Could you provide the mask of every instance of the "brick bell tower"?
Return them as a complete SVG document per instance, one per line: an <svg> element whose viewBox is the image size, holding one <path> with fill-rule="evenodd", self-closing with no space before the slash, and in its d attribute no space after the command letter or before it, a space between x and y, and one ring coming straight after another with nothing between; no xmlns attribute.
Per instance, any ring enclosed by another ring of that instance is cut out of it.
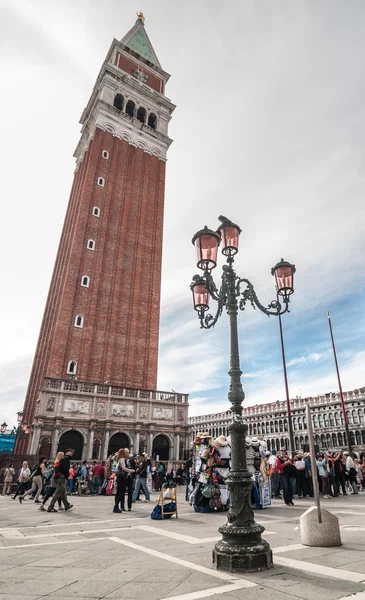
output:
<svg viewBox="0 0 365 600"><path fill-rule="evenodd" d="M39 412L37 405L45 378L156 390L157 376L165 175L166 156L171 142L168 136L168 124L175 107L165 95L165 86L170 76L162 69L145 29L143 14L139 14L136 23L121 41L114 39L98 76L90 98L81 118L81 138L75 151L76 169L24 406L24 419L31 425ZM17 453L38 452L33 433L29 440L18 440Z"/></svg>

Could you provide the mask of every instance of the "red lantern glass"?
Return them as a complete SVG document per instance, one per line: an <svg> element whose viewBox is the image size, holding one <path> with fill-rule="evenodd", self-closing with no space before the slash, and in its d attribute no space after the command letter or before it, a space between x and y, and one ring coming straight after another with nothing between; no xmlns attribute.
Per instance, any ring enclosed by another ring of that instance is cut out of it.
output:
<svg viewBox="0 0 365 600"><path fill-rule="evenodd" d="M191 283L191 288L193 296L194 309L198 311L206 311L209 309L210 295L205 283L204 279L196 275L192 284Z"/></svg>
<svg viewBox="0 0 365 600"><path fill-rule="evenodd" d="M27 422L28 421L23 421L21 425L21 429L24 431L26 430L28 425Z"/></svg>
<svg viewBox="0 0 365 600"><path fill-rule="evenodd" d="M7 424L6 422L3 422L0 427L0 429L1 433L5 433L8 425Z"/></svg>
<svg viewBox="0 0 365 600"><path fill-rule="evenodd" d="M22 422L23 416L23 412L19 411L17 414L17 419L18 423Z"/></svg>
<svg viewBox="0 0 365 600"><path fill-rule="evenodd" d="M276 284L277 294L283 297L286 297L294 293L293 280L294 282L294 274L296 270L295 266L291 264L283 259L275 265L272 269L272 275L274 275Z"/></svg>
<svg viewBox="0 0 365 600"><path fill-rule="evenodd" d="M222 253L227 256L233 256L238 253L239 243L239 238L241 231L239 226L229 221L221 223L223 224L218 228L221 236L223 245L222 249Z"/></svg>
<svg viewBox="0 0 365 600"><path fill-rule="evenodd" d="M216 267L218 247L221 239L219 234L209 229L205 225L204 229L196 233L192 239L193 246L195 245L197 253L197 267L203 270L210 270Z"/></svg>

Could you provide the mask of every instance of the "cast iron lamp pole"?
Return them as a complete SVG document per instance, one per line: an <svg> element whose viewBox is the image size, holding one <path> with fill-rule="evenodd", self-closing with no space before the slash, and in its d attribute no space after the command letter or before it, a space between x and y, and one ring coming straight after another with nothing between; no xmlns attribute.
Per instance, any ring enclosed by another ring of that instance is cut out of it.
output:
<svg viewBox="0 0 365 600"><path fill-rule="evenodd" d="M208 329L214 326L221 315L225 306L230 319L230 384L228 398L232 405L231 409L233 420L229 427L231 439L231 470L226 480L230 493L230 506L226 524L219 528L222 538L215 546L213 553L213 562L217 569L233 572L264 571L272 566L272 552L268 543L261 538L264 527L256 523L250 501L252 481L251 474L247 471L245 442L248 428L242 417L244 394L241 381L237 320L238 309L244 310L248 301L254 308L258 308L267 315L280 315L288 311L288 306L293 289L293 277L296 267L282 260L271 271L275 277L278 297L282 298L284 308L277 299L273 301L266 308L260 303L253 287L249 280L238 277L233 267L234 257L238 250L239 237L241 229L225 217L220 216L221 225L216 233L206 227L195 235L191 241L197 248L198 268L203 271L203 275L194 275L191 287L193 294L194 308L198 312L201 328ZM216 267L218 246L222 240L222 252L226 257L226 263L223 267L221 288L217 289L211 274L212 269ZM208 313L210 296L217 302L217 310L215 316Z"/></svg>

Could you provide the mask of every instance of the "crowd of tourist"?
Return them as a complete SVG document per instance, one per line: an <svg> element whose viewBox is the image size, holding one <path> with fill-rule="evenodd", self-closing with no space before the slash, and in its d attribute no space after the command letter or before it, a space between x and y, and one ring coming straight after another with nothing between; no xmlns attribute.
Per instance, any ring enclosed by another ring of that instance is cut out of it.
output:
<svg viewBox="0 0 365 600"><path fill-rule="evenodd" d="M69 448L65 453L59 452L54 463L49 463L42 455L36 465L31 466L25 461L16 473L12 463L3 469L4 481L2 495L10 494L15 482L16 488L12 497L22 503L27 497L33 499L41 511L57 512L56 503L59 510L69 510L73 507L68 498L73 495L99 495L114 496L113 512L131 511L133 503L141 500L140 496L144 495L144 501L149 502L151 491L160 491L165 482L188 487L192 471L192 455L185 464L176 465L168 473L163 462L152 463L147 454L132 456L127 449L121 449L104 461L84 461L80 464L72 462L73 450ZM319 453L313 462L310 454L298 452L290 457L285 447L277 451L266 451L266 465L265 470L270 478L272 498L283 499L286 506L294 506L293 497L300 499L314 496L312 473L314 468L321 496L326 499L342 495L357 494L365 489L365 454L360 458L345 451ZM127 497L127 509L124 503Z"/></svg>
<svg viewBox="0 0 365 600"><path fill-rule="evenodd" d="M313 462L310 453L298 453L290 457L286 448L281 448L280 452L272 451L266 451L266 457L270 476L272 497L277 499L282 498L287 506L294 506L293 499L295 494L298 498L314 497L312 470L316 469L315 473L317 477L320 493L325 499L341 495L356 494L365 489L365 455L360 459L355 455L351 456L348 452L344 451L319 453Z"/></svg>
<svg viewBox="0 0 365 600"><path fill-rule="evenodd" d="M68 449L65 453L59 452L54 463L49 463L42 455L37 464L31 466L25 461L16 473L11 463L4 470L4 476L3 495L10 495L12 488L16 482L16 488L12 497L22 503L24 499L28 497L38 504L41 511L58 512L54 505L58 504L58 510L69 510L73 507L68 500L69 495L99 495L114 496L114 505L113 512L121 512L125 510L125 498L127 494L127 510L131 511L132 503L140 500L140 495L143 494L145 501L149 501L152 490L159 491L166 481L179 485L184 484L184 465L178 465L167 473L163 462L152 464L146 453L139 456L131 456L128 449L120 449L117 453L110 455L107 461L95 461L91 463L85 460L80 464L72 461L73 449ZM50 505L46 509L46 503L51 497Z"/></svg>

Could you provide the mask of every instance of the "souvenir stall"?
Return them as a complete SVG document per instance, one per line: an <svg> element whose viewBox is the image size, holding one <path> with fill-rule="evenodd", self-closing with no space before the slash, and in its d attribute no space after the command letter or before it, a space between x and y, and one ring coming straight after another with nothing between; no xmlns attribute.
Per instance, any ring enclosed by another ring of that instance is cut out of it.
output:
<svg viewBox="0 0 365 600"><path fill-rule="evenodd" d="M229 466L230 448L225 436L221 436L214 441L209 432L204 433L198 433L194 441L194 454L192 474L192 479L190 490L189 502L194 508L195 512L212 512L216 510L223 510L229 503L227 487L225 483L225 479L229 471Z"/></svg>
<svg viewBox="0 0 365 600"><path fill-rule="evenodd" d="M271 487L269 475L269 467L266 458L267 445L262 436L258 437L246 438L246 446L247 466L249 471L252 475L253 481L253 485L251 495L251 499L252 507L258 509L266 508L271 505Z"/></svg>

